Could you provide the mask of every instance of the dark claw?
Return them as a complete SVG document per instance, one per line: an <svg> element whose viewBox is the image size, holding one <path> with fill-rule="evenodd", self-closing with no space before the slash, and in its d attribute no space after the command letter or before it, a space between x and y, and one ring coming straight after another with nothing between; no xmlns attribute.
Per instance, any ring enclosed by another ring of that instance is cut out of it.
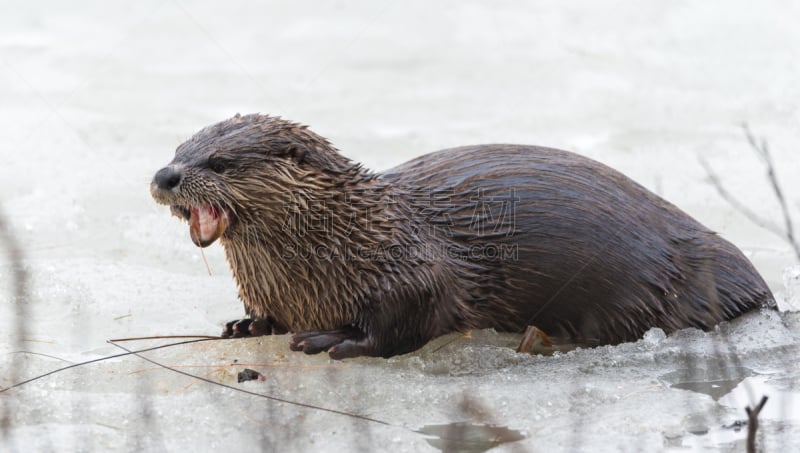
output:
<svg viewBox="0 0 800 453"><path fill-rule="evenodd" d="M246 318L244 319L231 321L226 323L221 336L224 338L236 338L276 334L276 335L288 333L286 329L282 327L270 318L265 319L257 318Z"/></svg>
<svg viewBox="0 0 800 453"><path fill-rule="evenodd" d="M224 338L237 338L247 336L249 335L249 324L253 321L250 319L242 319L240 320L236 320L226 323L221 336Z"/></svg>

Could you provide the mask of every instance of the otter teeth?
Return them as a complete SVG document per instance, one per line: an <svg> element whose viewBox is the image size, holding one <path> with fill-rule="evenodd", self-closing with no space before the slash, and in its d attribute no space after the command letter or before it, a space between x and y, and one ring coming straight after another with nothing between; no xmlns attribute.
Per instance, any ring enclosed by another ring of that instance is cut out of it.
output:
<svg viewBox="0 0 800 453"><path fill-rule="evenodd" d="M206 247L218 239L226 229L229 223L229 217L227 212L211 206L193 206L189 208L190 214L189 225L190 223L190 235L193 243L200 247Z"/></svg>
<svg viewBox="0 0 800 453"><path fill-rule="evenodd" d="M190 209L184 206L176 205L170 205L170 211L172 215L186 221L190 220L191 214Z"/></svg>

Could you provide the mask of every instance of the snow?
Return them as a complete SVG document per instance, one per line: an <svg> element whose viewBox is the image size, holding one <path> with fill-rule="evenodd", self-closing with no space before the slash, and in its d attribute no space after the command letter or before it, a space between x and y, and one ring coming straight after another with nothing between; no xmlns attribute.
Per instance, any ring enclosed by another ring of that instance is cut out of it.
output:
<svg viewBox="0 0 800 453"><path fill-rule="evenodd" d="M1 451L157 451L237 449L300 451L436 451L436 424L453 427L495 425L524 435L491 451L743 451L746 429L728 428L765 394L770 398L761 415L760 444L768 451L800 451L800 403L798 265L786 242L746 219L718 197L697 160L701 154L714 168L729 191L772 223L784 224L761 161L748 146L741 123L768 141L790 207L797 216L800 133L800 35L795 24L800 4L780 0L646 3L627 0L516 2L375 2L342 0L311 5L298 2L228 2L160 0L126 3L48 1L6 7L0 19L0 210L25 255L19 267L9 261L7 243L0 244L0 388L61 367L124 352L106 340L157 335L216 335L224 322L244 314L220 246L204 249L213 274L209 275L185 225L151 200L148 186L154 172L170 160L176 146L201 127L242 112L269 112L311 125L347 155L374 169L384 169L422 153L450 146L492 142L538 144L574 150L615 167L676 204L742 248L777 294L782 312L754 313L707 333L689 329L669 335L655 329L635 343L535 357L514 353L517 337L485 331L439 338L417 353L395 358L336 361L289 352L286 337L191 343L142 353L151 360L249 392L368 417L376 422L246 394L181 375L131 355L72 368L0 393ZM15 269L29 276L27 300L12 296ZM244 367L260 371L267 380L237 383L236 376ZM138 349L180 340L117 342Z"/></svg>

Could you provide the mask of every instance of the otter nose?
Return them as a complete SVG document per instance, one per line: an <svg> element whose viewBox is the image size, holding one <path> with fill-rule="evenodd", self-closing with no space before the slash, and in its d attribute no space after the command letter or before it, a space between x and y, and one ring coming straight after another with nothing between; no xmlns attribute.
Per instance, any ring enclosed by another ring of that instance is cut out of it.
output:
<svg viewBox="0 0 800 453"><path fill-rule="evenodd" d="M182 178L182 174L173 167L168 165L157 172L154 177L154 182L160 189L171 190L179 184Z"/></svg>

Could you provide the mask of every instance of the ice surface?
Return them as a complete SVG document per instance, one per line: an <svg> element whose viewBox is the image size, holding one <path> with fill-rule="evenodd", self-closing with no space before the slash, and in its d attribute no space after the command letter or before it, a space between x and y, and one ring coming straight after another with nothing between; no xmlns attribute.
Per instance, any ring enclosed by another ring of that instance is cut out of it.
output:
<svg viewBox="0 0 800 453"><path fill-rule="evenodd" d="M652 342L658 331L637 343L557 354L551 357L518 355L505 346L512 337L488 331L474 332L470 339L458 334L440 338L417 353L390 359L359 359L337 362L326 357L287 353L286 336L197 343L146 352L141 355L178 370L261 395L364 416L381 422L359 420L337 413L293 405L200 382L136 358L120 358L58 373L15 390L10 400L14 407L12 441L67 442L76 448L103 449L114 446L132 450L144 447L169 450L190 447L204 450L233 444L332 451L349 446L424 451L428 437L416 432L424 426L462 421L508 427L527 436L519 444L532 450L626 448L646 450L685 445L724 447L723 443L741 444L745 432L722 428L744 418L744 407L766 393L771 399L761 419L770 443L796 448L800 445L791 427L798 422L798 367L791 362L798 352L798 314L753 314L711 333L689 330ZM736 378L732 363L751 374L718 401L701 391L691 391L676 385L710 369L726 378ZM238 384L236 373L247 367L265 374L266 380ZM28 357L30 372L63 366L48 358ZM771 337L747 338L742 332L776 330ZM125 342L125 347L146 348L154 342Z"/></svg>
<svg viewBox="0 0 800 453"><path fill-rule="evenodd" d="M800 311L800 266L796 265L785 268L783 274L783 282L785 290L777 299L781 310L786 311Z"/></svg>
<svg viewBox="0 0 800 453"><path fill-rule="evenodd" d="M395 3L348 0L310 5L299 2L152 1L123 3L93 1L17 3L0 14L0 210L23 248L24 262L12 265L0 243L0 388L72 364L123 352L107 339L159 335L217 334L223 322L244 315L220 246L204 249L213 275L208 275L186 225L150 199L148 187L152 174L171 159L175 146L201 127L241 112L275 113L310 125L348 155L374 169L384 169L422 153L450 146L492 142L528 143L571 149L614 166L682 208L741 247L781 298L781 312L754 313L710 332L650 330L640 342L540 356L515 354L516 336L484 331L441 337L414 354L390 359L331 360L289 352L286 337L183 344L141 354L162 364L233 387L221 387L167 370L136 356L121 357L64 370L0 394L0 415L10 422L0 429L1 451L208 451L219 450L344 451L434 451L430 426L489 425L523 433L523 440L498 446L494 451L743 451L746 429L726 428L745 418L744 407L770 395L761 417L760 442L767 451L800 451L800 389L797 263L787 243L736 213L708 184L696 156L709 160L730 192L772 223L783 224L760 160L747 145L739 125L744 122L768 141L793 214L797 212L800 80L798 2L642 2L630 1L527 2L415 1ZM15 269L29 276L27 300L12 296ZM245 367L260 371L268 379L237 384L235 375ZM131 349L180 340L120 342Z"/></svg>

